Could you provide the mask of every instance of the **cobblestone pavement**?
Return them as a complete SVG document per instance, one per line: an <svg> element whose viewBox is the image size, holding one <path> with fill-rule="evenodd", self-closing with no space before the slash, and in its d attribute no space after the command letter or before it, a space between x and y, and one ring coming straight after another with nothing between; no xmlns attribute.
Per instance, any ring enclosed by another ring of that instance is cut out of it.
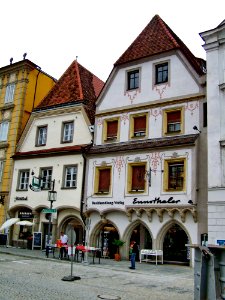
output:
<svg viewBox="0 0 225 300"><path fill-rule="evenodd" d="M46 258L44 253L40 250L31 250L25 249L0 247L0 300L12 299L17 300L49 299L50 300L66 299L91 300L107 299L116 300L162 300L166 299L177 300L189 300L193 299L194 289L194 270L189 267L170 265L156 265L152 263L136 263L136 270L129 270L130 262L125 260L119 262L109 259L101 259L101 263L92 264L92 259L90 258L89 264L79 263L68 261L50 257ZM81 278L80 280L68 281L71 275Z"/></svg>

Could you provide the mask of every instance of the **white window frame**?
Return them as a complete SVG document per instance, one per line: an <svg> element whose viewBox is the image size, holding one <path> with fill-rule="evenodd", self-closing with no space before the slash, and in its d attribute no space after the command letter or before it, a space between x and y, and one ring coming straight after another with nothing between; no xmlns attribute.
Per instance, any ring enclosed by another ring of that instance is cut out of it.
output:
<svg viewBox="0 0 225 300"><path fill-rule="evenodd" d="M6 88L5 98L4 102L5 100L5 104L10 103L12 103L14 99L15 89L16 85L15 83L11 83L9 84L8 84Z"/></svg>
<svg viewBox="0 0 225 300"><path fill-rule="evenodd" d="M39 126L37 130L37 146L42 146L46 145L47 137L47 126ZM43 133L42 131L43 129Z"/></svg>
<svg viewBox="0 0 225 300"><path fill-rule="evenodd" d="M19 173L19 182L18 189L21 190L28 190L29 183L29 179L30 171L28 170L20 170Z"/></svg>
<svg viewBox="0 0 225 300"><path fill-rule="evenodd" d="M45 168L41 168L41 185L42 189L46 190L50 190L51 189L52 177L52 167L47 167ZM47 174L44 174L45 173Z"/></svg>
<svg viewBox="0 0 225 300"><path fill-rule="evenodd" d="M63 131L62 142L66 143L67 142L71 142L73 141L74 129L74 122L72 121L67 121L69 122L64 122L63 125Z"/></svg>
<svg viewBox="0 0 225 300"><path fill-rule="evenodd" d="M0 142L3 141L7 141L8 131L9 126L9 122L7 121L5 121L1 123L0 126Z"/></svg>
<svg viewBox="0 0 225 300"><path fill-rule="evenodd" d="M63 179L64 184L63 188L76 188L77 186L77 178L78 166L76 165L69 165L64 167L64 181Z"/></svg>

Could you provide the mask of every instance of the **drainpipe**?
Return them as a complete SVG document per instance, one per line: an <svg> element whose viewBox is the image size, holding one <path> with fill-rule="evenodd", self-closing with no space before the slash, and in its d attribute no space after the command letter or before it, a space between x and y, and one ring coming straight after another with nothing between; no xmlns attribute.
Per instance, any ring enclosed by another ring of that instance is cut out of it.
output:
<svg viewBox="0 0 225 300"><path fill-rule="evenodd" d="M81 200L80 211L80 215L82 219L85 226L84 228L83 235L83 244L85 243L86 233L86 218L83 214L84 207L84 203L86 202L84 198L85 181L86 175L86 156L85 154L93 144L93 139L90 144L85 147L82 148L82 156L84 161L83 170L82 187Z"/></svg>
<svg viewBox="0 0 225 300"><path fill-rule="evenodd" d="M41 68L38 66L37 65L38 74L37 74L35 86L34 95L33 101L32 110L33 111L35 103L36 97L37 85L39 74L40 76Z"/></svg>

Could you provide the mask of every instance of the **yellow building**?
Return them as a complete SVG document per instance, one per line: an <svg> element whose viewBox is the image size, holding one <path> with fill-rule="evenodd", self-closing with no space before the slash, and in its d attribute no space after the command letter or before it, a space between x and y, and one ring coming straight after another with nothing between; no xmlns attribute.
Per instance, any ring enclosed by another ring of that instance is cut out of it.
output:
<svg viewBox="0 0 225 300"><path fill-rule="evenodd" d="M10 64L4 67L0 68L0 226L6 220L11 182L13 166L13 161L11 157L14 153L16 145L27 122L32 111L47 94L54 85L57 79L55 79L41 70L41 68L29 60L25 58L21 61L14 63L10 59Z"/></svg>

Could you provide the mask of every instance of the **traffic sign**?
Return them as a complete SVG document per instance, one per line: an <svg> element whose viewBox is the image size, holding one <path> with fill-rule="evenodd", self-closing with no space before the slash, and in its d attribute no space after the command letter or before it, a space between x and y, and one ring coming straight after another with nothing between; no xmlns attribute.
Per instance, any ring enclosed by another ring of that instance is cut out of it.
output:
<svg viewBox="0 0 225 300"><path fill-rule="evenodd" d="M57 209L44 209L43 208L42 213L56 213L57 211Z"/></svg>

